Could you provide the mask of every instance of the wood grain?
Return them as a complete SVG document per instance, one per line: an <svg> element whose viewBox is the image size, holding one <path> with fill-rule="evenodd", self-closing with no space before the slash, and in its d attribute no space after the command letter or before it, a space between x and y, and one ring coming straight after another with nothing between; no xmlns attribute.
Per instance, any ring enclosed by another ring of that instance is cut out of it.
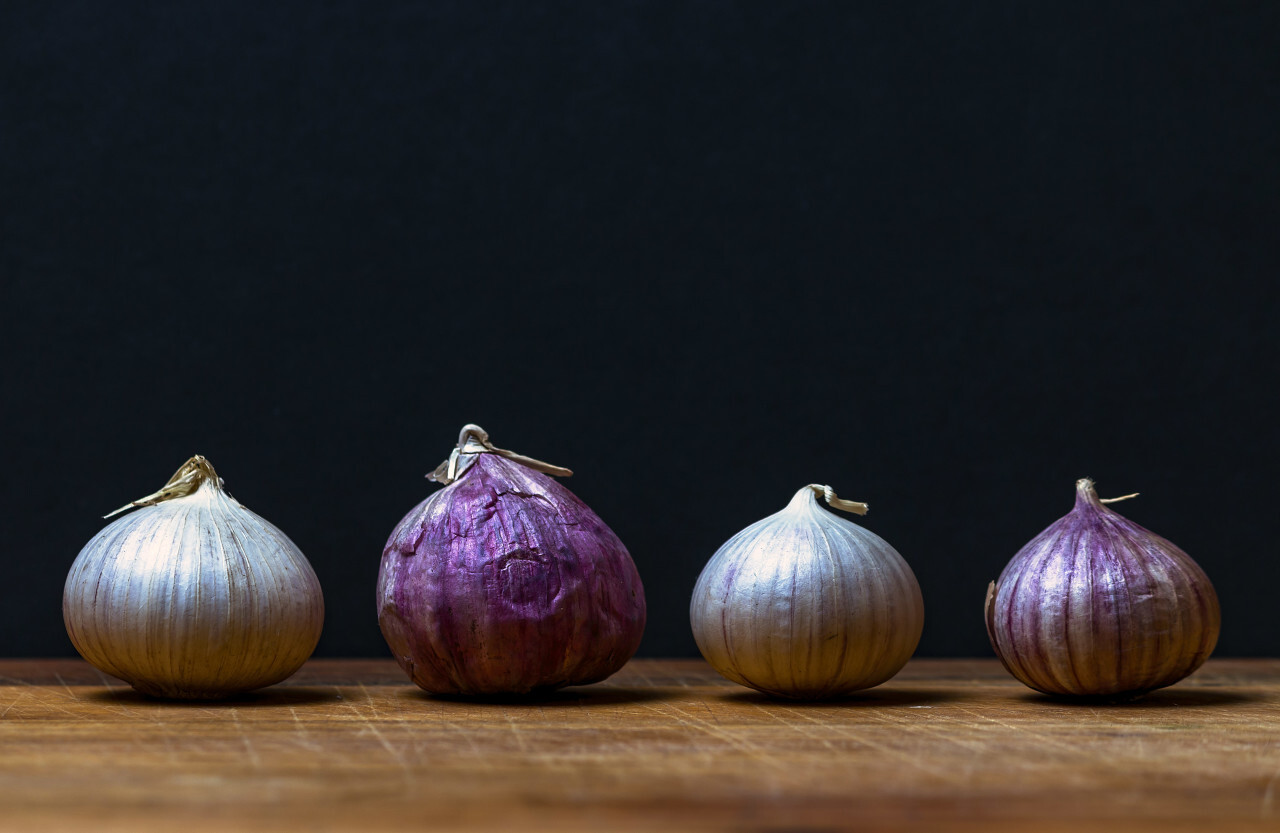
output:
<svg viewBox="0 0 1280 833"><path fill-rule="evenodd" d="M778 703L723 680L699 660L636 660L608 681L535 702L469 702L426 697L409 685L391 660L313 661L282 686L218 703L168 703L146 699L77 660L0 661L0 827L7 830L553 830L940 831L1017 830L1280 830L1280 660L1213 661L1184 683L1124 706L1069 705L1038 696L1010 678L994 660L917 660L890 682L857 698L826 704Z"/></svg>

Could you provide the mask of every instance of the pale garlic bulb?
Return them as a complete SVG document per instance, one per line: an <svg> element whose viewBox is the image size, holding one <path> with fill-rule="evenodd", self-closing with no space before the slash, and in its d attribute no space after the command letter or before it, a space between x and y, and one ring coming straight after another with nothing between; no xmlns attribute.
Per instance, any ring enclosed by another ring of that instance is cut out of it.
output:
<svg viewBox="0 0 1280 833"><path fill-rule="evenodd" d="M264 687L284 680L300 668L316 647L323 624L323 598L318 580L306 558L284 533L231 498L207 459L197 455L182 466L165 487L108 515L142 507L105 527L82 549L71 569L64 590L63 612L68 634L79 653L94 666L149 695L172 698L216 698Z"/></svg>
<svg viewBox="0 0 1280 833"><path fill-rule="evenodd" d="M912 656L923 630L923 599L913 572L896 550L877 535L820 507L819 496L834 508L864 514L867 505L838 499L829 486L809 485L799 490L785 509L742 530L717 551L698 578L691 606L691 623L697 645L708 662L726 678L774 696L802 699L835 697L880 684L898 672Z"/></svg>

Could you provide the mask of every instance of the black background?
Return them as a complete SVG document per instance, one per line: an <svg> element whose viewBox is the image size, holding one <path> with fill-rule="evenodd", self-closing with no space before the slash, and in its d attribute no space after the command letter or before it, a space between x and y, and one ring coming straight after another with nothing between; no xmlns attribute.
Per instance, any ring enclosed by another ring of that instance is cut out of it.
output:
<svg viewBox="0 0 1280 833"><path fill-rule="evenodd" d="M320 654L385 656L372 599L381 546L396 521L435 487L421 477L447 454L463 422L480 422L499 444L577 470L569 485L628 542L649 594L645 655L692 654L686 606L695 576L720 542L815 481L873 505L865 524L895 545L915 568L927 602L922 655L990 655L979 613L986 584L1023 543L1070 508L1076 477L1096 477L1103 495L1140 491L1121 511L1181 545L1213 576L1225 609L1220 654L1280 654L1275 602L1277 505L1276 280L1280 268L1280 5L1260 2L806 4L611 2L560 6L524 4L342 2L5 4L0 14L0 226L4 579L0 584L0 655L71 654L59 613L63 577L105 512L157 488L193 452L209 456L237 498L287 531L311 559L326 590L328 616Z"/></svg>

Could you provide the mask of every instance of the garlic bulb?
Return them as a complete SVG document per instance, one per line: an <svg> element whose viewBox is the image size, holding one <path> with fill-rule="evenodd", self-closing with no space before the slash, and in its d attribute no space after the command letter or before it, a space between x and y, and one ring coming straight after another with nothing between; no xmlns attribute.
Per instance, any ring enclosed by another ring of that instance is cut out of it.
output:
<svg viewBox="0 0 1280 833"><path fill-rule="evenodd" d="M989 636L996 654L1014 677L1033 689L1056 695L1129 699L1179 681L1200 666L1212 652L1220 631L1220 607L1214 588L1201 568L1177 546L1131 521L1105 505L1134 496L1100 500L1090 479L1077 481L1075 507L1020 550L988 589L985 613Z"/></svg>
<svg viewBox="0 0 1280 833"><path fill-rule="evenodd" d="M704 657L719 673L731 680L774 696L813 699L837 696L878 685L896 674L914 653L923 629L923 599L913 572L897 551L880 537L820 507L819 495L833 508L864 514L867 505L838 499L828 486L810 485L800 489L785 509L746 528L722 545L697 580L690 611L693 634Z"/></svg>
<svg viewBox="0 0 1280 833"><path fill-rule="evenodd" d="M380 628L395 657L412 681L431 694L466 695L521 694L601 681L620 669L638 649L647 616L642 582L626 546L586 504L546 474L565 477L573 472L494 446L482 427L464 425L453 453L429 478L447 485L411 510L394 529L383 551L377 591Z"/></svg>
<svg viewBox="0 0 1280 833"><path fill-rule="evenodd" d="M308 659L318 641L323 623L323 601L318 579L304 556L284 533L231 498L206 458L195 456L182 466L165 487L106 516L142 507L105 527L81 550L65 584L63 610L68 634L79 653L94 666L149 695L173 698L214 698L264 687L288 678Z"/></svg>

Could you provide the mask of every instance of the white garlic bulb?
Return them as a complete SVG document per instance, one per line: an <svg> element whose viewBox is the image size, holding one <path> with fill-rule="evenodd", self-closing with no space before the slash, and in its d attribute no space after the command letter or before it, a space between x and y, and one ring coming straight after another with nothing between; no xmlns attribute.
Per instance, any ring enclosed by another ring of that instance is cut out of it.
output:
<svg viewBox="0 0 1280 833"><path fill-rule="evenodd" d="M64 590L63 612L68 634L79 653L94 666L149 695L173 698L214 698L264 687L284 680L301 667L317 645L323 622L323 598L318 580L306 558L284 533L231 498L207 459L195 455L159 491L110 514L142 507L105 527L83 548L72 566Z"/></svg>
<svg viewBox="0 0 1280 833"><path fill-rule="evenodd" d="M697 581L690 610L694 637L705 659L726 678L774 696L804 699L835 697L877 685L895 675L912 656L923 630L923 600L915 576L899 553L879 536L824 509L817 502L821 495L831 507L864 514L867 505L838 499L829 486L809 485L800 490L785 509L746 528L726 542L711 559Z"/></svg>

